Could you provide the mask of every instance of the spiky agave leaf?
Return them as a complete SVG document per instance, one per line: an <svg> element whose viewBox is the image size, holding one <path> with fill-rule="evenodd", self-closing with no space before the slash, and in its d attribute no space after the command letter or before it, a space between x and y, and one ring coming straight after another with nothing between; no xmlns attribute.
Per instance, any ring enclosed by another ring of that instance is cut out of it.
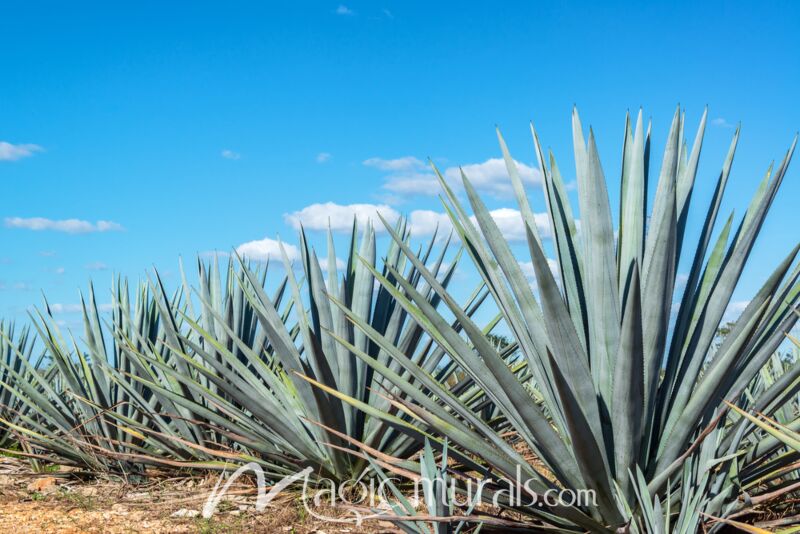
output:
<svg viewBox="0 0 800 534"><path fill-rule="evenodd" d="M500 141L528 237L528 246L538 285L538 299L524 278L514 254L466 175L462 179L472 214L439 174L452 223L498 307L526 362L543 400L539 408L470 318L460 313L451 296L396 233L390 232L404 253L455 316L470 343L403 284L407 297L395 295L399 302L504 412L511 426L567 489L592 489L597 497L596 506L579 507L555 523L588 525L594 520L612 530L624 522L613 489L618 485L631 509L637 509L635 490L645 481L650 497L662 500L668 484L681 496L681 467L693 457L724 458L728 467L741 442L730 425L714 430L724 419L722 399L738 399L793 326L800 287L797 283L800 268L791 269L798 249L794 247L762 286L720 347L712 351L712 342L765 218L785 177L794 142L774 174L766 176L734 233L729 218L714 247L710 248L739 133L737 129L706 214L676 317L672 306L679 260L687 241L686 218L692 198L706 115L702 119L691 153L682 138L683 120L677 110L668 136L652 210L647 210L650 135L638 117L635 133L626 121L619 226L616 241L603 172L592 132L585 142L577 111L572 114L581 224L572 213L563 180L552 156L548 169L534 130L534 142L542 173L561 287L548 269L545 250L513 159ZM490 459L489 448L502 446L477 424L454 437L454 413L467 421L462 405L438 389L432 390L438 404L417 408L421 420L500 472L508 471L519 458L509 453L506 460ZM772 402L786 394L788 383L769 393L762 402ZM378 344L392 341L363 329ZM628 473L641 471L642 478L631 485ZM402 379L391 376L398 388Z"/></svg>

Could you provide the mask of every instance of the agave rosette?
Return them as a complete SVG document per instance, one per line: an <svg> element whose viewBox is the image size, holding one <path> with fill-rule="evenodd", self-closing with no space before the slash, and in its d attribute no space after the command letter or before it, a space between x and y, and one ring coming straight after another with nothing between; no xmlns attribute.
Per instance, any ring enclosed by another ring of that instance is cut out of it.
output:
<svg viewBox="0 0 800 534"><path fill-rule="evenodd" d="M464 336L408 284L374 273L397 300L500 409L516 433L544 464L552 477L528 462L460 401L431 380L423 368L396 355L416 382L370 363L408 397L396 403L417 420L423 432L447 437L482 477L518 477L538 494L553 488L591 489L597 497L594 505L576 506L565 501L550 508L516 507L533 519L564 528L612 530L652 512L654 500L671 503L671 514L694 505L695 517L733 513L740 490L740 448L747 446L745 425L729 423L724 402L748 403L744 393L795 324L800 268L792 267L798 249L795 244L751 300L719 348L711 347L765 218L785 176L795 143L775 170L763 178L743 218L734 229L732 213L718 230L719 211L740 133L737 129L707 207L681 295L675 288L683 248L689 246L686 230L706 121L705 112L690 151L683 138L684 118L677 110L669 132L652 209L648 210L650 134L639 113L635 128L626 120L622 163L619 225L615 233L606 182L592 132L586 142L576 110L573 125L580 223L573 212L565 183L552 154L545 158L535 130L531 129L542 175L560 286L549 267L545 247L515 164L498 132L500 144L527 234L528 247L538 287L532 290L511 248L466 175L461 176L472 214L438 172L451 222L492 297L527 366L528 375L542 398L538 404L478 327L396 233L391 232L402 251L455 316ZM774 407L795 391L800 368L796 366L751 401L754 406ZM383 349L393 354L393 342L350 313L349 319Z"/></svg>

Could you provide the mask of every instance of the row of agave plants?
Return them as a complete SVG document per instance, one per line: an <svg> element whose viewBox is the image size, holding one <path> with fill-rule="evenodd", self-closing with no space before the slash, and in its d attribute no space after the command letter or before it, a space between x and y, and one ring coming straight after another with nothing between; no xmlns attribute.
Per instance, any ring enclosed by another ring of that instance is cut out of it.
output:
<svg viewBox="0 0 800 534"><path fill-rule="evenodd" d="M221 270L217 261L198 261L196 288L186 279L169 293L157 273L134 289L121 279L112 290L112 314L104 321L92 289L83 304L83 336L62 332L47 306L32 315L32 326L18 333L6 324L0 344L0 445L38 461L68 463L90 470L137 475L148 465L189 469L223 469L237 463L258 462L275 480L311 465L316 476L344 480L369 472L395 490L394 511L408 532L554 528L566 531L694 532L715 517L731 523L764 505L785 502L800 489L799 361L776 356L798 318L800 268L795 261L799 245L793 245L721 340L720 327L765 219L786 174L795 143L776 168L768 170L741 220L719 214L740 133L737 129L698 228L686 232L707 117L705 113L690 149L684 138L684 116L677 110L670 128L654 195L650 195L650 125L625 120L617 229L593 133L586 139L576 111L573 126L579 219L573 211L566 184L552 154L544 155L536 131L531 127L552 235L550 243L542 236L514 160L497 133L526 232L535 287L467 176L457 190L435 168L453 229L451 237L414 247L404 222L385 223L388 242L383 249L374 229L354 227L342 270L329 234L327 255L321 259L300 233L301 264L291 266L285 252L280 269L235 257ZM590 503L560 502L522 504L503 489L499 480L513 480L529 494L590 490L595 497ZM388 475L434 477L439 481L424 491L425 517ZM465 252L481 282L467 298L451 287ZM477 485L497 508L456 498ZM507 332L512 342L498 342L497 329Z"/></svg>

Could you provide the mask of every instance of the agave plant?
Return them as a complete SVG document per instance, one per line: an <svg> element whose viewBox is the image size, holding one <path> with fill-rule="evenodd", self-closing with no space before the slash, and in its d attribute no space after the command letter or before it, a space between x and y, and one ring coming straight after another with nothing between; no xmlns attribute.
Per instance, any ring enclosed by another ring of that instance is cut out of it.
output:
<svg viewBox="0 0 800 534"><path fill-rule="evenodd" d="M417 364L397 351L395 343L337 302L357 327L405 367L403 376L347 346L402 391L406 398L394 401L416 424L362 407L422 439L445 435L469 463L474 477L512 478L539 495L554 488L592 490L596 502L577 504L564 500L550 507L516 507L531 518L530 526L543 523L563 528L608 531L639 520L652 510L653 499L672 502L672 513L659 506L659 513L667 516L696 503L699 514L728 514L740 491L738 470L745 429L727 420L725 401L745 403L745 391L796 322L800 268L791 269L799 246L794 245L753 298L718 349L712 343L763 223L786 174L796 139L775 171L766 173L741 221L734 229L732 213L713 240L739 134L736 130L695 243L690 245L686 230L706 121L704 112L691 151L684 140L684 118L677 109L669 132L652 208L648 209L650 134L639 113L635 128L625 119L618 229L614 228L606 181L592 131L586 142L577 111L572 116L580 222L573 211L562 174L552 154L545 158L536 131L531 127L553 236L552 243L560 284L548 266L546 250L515 163L498 131L500 144L526 232L538 289L532 290L512 250L466 175L461 178L474 218L435 167L444 192L445 206L456 232L492 296L527 365L529 375L542 397L537 404L485 335L398 234L389 230L402 252L457 319L464 336L391 268L387 275L372 273L406 310L503 412L509 424L550 473L529 462ZM795 392L800 368L794 368L755 399L754 407L774 406ZM682 296L675 288L684 246L694 247ZM710 464L716 471L701 480ZM360 406L343 392L338 397Z"/></svg>
<svg viewBox="0 0 800 534"><path fill-rule="evenodd" d="M84 329L82 339L78 340L69 332L65 335L54 318L48 305L32 314L33 323L42 341L49 366L44 373L22 350L16 349L17 358L12 364L0 362L7 377L6 387L15 397L20 408L16 417L4 420L7 425L26 439L32 457L78 466L94 471L108 471L127 474L142 472L144 464L160 464L195 467L214 467L213 457L194 446L198 441L198 425L183 420L169 399L155 395L130 377L153 374L153 370L142 367L139 362L130 358L113 339L107 344L108 329L103 323L93 290L90 286L88 299L81 298ZM145 284L141 286L134 305L129 299L127 283L119 280L113 292L114 302L110 321L120 336L135 343L159 348L165 345L165 330L159 326L159 315L155 301Z"/></svg>
<svg viewBox="0 0 800 534"><path fill-rule="evenodd" d="M340 279L332 235L328 235L327 282L320 262L303 232L300 236L302 280L284 253L284 278L270 297L264 289L265 271L257 274L244 259L230 260L224 281L215 260L210 270L199 262L200 289L192 296L186 284L185 299L181 304L162 307L161 314L172 318L162 321L169 332L166 347L176 359L174 365L163 361L160 351L145 343L135 347L119 336L120 347L142 366L158 370L160 378L131 375L133 379L158 396L168 397L194 418L205 419L224 430L241 449L249 451L277 477L311 464L319 475L343 480L358 474L369 464L350 453L354 442L365 443L374 450L405 458L422 446L414 438L311 385L309 380L339 391L383 413L398 413L384 393L395 390L337 339L402 374L399 364L347 321L344 312L330 302L328 294L347 305L350 312L391 340L401 353L429 373L438 373L437 383L444 384L456 370L444 360L445 351L424 334L423 328L397 303L390 290L375 283L374 270L400 293L405 285L427 295L426 302L435 309L441 298L424 283L417 266L411 266L398 245L391 241L378 272L376 232L368 226L359 238L358 225L354 225L344 271ZM419 252L419 262L445 288L452 279L459 255L447 266L448 240L434 257L436 236ZM470 317L488 294L479 286L459 312ZM395 234L406 247L409 236L403 221L399 221ZM481 398L467 384L461 387L478 407ZM488 334L494 323L483 329Z"/></svg>
<svg viewBox="0 0 800 534"><path fill-rule="evenodd" d="M26 405L18 396L12 386L12 373L16 373L30 380L30 372L38 373L43 359L43 355L39 356L37 360L33 360L34 341L29 328L24 328L17 334L14 323L7 324L0 322L0 365L0 449L5 449L11 446L16 441L14 433L5 421L15 424L26 411ZM30 371L23 371L24 362L31 362Z"/></svg>

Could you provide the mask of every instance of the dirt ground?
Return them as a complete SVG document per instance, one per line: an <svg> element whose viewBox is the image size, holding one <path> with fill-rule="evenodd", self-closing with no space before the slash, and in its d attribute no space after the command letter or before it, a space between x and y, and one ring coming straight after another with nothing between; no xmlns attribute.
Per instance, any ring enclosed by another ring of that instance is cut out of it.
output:
<svg viewBox="0 0 800 534"><path fill-rule="evenodd" d="M298 494L283 493L262 512L255 511L255 488L246 486L233 486L227 494L232 496L221 502L215 515L210 519L200 518L200 511L215 481L213 477L199 478L161 479L145 484L133 485L118 481L90 479L82 480L79 473L65 472L32 473L26 464L0 455L0 532L5 533L153 533L234 533L243 532L308 534L359 533L394 533L402 531L389 522L375 520L359 525L347 521L349 513L345 510L328 508L306 510ZM341 523L314 517L314 513L325 518L334 518Z"/></svg>

